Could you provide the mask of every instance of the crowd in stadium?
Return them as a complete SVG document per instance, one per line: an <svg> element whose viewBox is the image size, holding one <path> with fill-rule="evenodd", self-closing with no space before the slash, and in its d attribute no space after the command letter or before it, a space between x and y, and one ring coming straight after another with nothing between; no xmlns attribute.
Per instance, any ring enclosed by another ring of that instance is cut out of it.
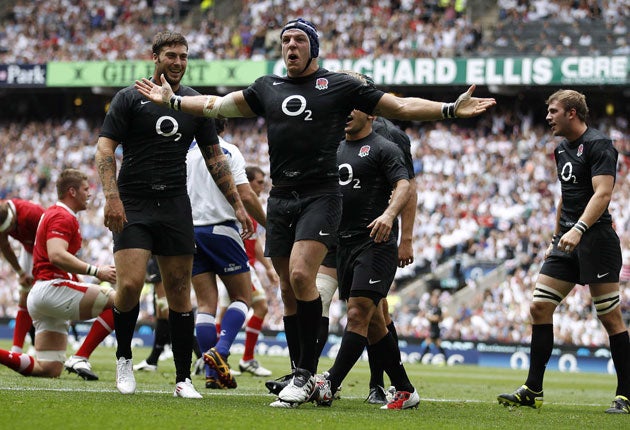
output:
<svg viewBox="0 0 630 430"><path fill-rule="evenodd" d="M461 2L429 1L355 1L357 8L348 8L334 1L246 2L233 22L218 19L211 9L185 15L178 0L146 0L97 2L84 0L16 2L5 17L0 17L0 63L41 63L49 61L148 59L147 42L159 28L171 27L186 34L190 45L190 57L209 60L229 58L278 59L280 25L289 16L306 15L320 26L323 58L490 55L513 37L498 30L518 30L520 24L540 21L544 25L577 27L586 20L600 23L610 36L611 52L628 55L627 26L630 6L625 0L577 1L498 0L496 9L497 33L482 34L481 24L471 21ZM553 228L555 203L559 192L552 157L554 143L540 117L544 105L534 112L499 106L479 120L474 128L461 128L455 121L407 125L417 177L418 207L414 234L415 264L399 271L399 279L433 270L447 253L462 252L484 260L508 261L512 268L509 276L499 287L479 292L471 304L444 318L444 338L527 342L531 288ZM101 119L76 118L63 121L29 121L22 123L3 123L0 143L5 155L0 178L0 198L17 197L49 205L55 201L54 184L58 173L65 167L80 167L90 176L93 188L91 206L81 216L82 234L86 241L83 250L95 264L112 263L111 236L103 224L103 198L94 164L94 151ZM620 152L619 172L611 210L623 246L625 267L630 267L630 213L622 208L630 206L630 126L623 116L598 117L592 124L612 137ZM557 313L557 318L571 319L571 324L557 324L557 342L587 345L605 345L605 336L589 304L588 288L579 286L563 305L569 311ZM224 138L240 147L247 161L269 171L265 127L261 120L233 120ZM428 334L425 312L429 294L419 294L414 301L395 306L392 310L400 335L422 338ZM4 260L0 265L0 317L15 315L16 279ZM282 307L278 289L268 295L270 312L265 328L282 331ZM342 307L338 302L331 311L331 324L339 331L344 323ZM546 41L556 53L564 47L587 42ZM630 308L630 293L621 289L625 308ZM146 303L140 318L150 318L150 305ZM448 304L450 293L442 293L442 305ZM478 288L472 280L468 280L470 288Z"/></svg>
<svg viewBox="0 0 630 430"><path fill-rule="evenodd" d="M462 252L483 260L506 261L512 267L511 274L500 286L478 294L473 302L453 314L447 314L443 324L445 338L519 342L528 340L529 303L534 278L549 240L555 217L553 209L558 193L552 154L555 143L540 120L536 121L532 112L517 112L508 107L498 107L481 119L474 128L460 128L456 122L440 122L409 125L406 130L411 139L417 177L418 206L414 236L415 264L399 271L399 279L430 271L449 253ZM55 201L54 184L57 175L64 167L79 166L91 177L93 199L88 208L81 216L82 233L86 241L83 251L87 260L100 264L112 263L111 236L103 225L103 198L94 164L95 143L98 135L99 122L81 118L73 120L3 124L6 132L0 135L0 146L7 149L0 177L0 198L15 196L48 205ZM615 138L620 154L617 184L611 208L617 230L622 240L626 262L630 266L630 214L625 209L630 203L630 129L626 118L613 116L594 119L594 125ZM569 312L558 312L558 318L571 318L574 323L557 325L568 332L558 333L558 342L592 345L603 344L605 335L593 313L587 288L579 287L565 302ZM259 120L233 120L224 137L239 146L248 163L256 164L268 173L268 162L265 124ZM429 330L425 314L428 297L426 292L393 307L393 315L401 336L424 338ZM3 262L0 268L0 316L12 316L15 311L16 278L9 266ZM270 289L267 329L282 330L282 307L278 289ZM331 325L339 331L344 326L343 307L338 301L331 311ZM151 319L151 307L148 294L141 318ZM630 294L625 290L623 297L625 308L630 307ZM446 290L442 295L442 304L447 305L451 294ZM478 288L472 280L468 280L469 288Z"/></svg>
<svg viewBox="0 0 630 430"><path fill-rule="evenodd" d="M30 2L17 1L5 16L0 16L0 63L44 63L48 61L109 61L129 59L150 59L146 46L156 31L167 28L182 32L188 37L190 57L208 60L223 59L279 59L279 33L283 22L290 16L305 16L318 25L322 36L321 53L324 58L388 58L490 55L510 49L512 54L573 55L577 53L628 54L630 50L627 28L630 12L628 2L623 0L578 1L560 0L499 0L486 25L472 20L464 1L385 1L355 0L352 8L332 0L279 2L271 0L259 2L244 1L242 10L220 19L214 8L203 9L197 2L180 2L176 0L89 1L85 0L64 0L53 2L39 0ZM534 22L541 22L528 40L525 34L526 26ZM225 2L216 2L216 8L225 7Z"/></svg>

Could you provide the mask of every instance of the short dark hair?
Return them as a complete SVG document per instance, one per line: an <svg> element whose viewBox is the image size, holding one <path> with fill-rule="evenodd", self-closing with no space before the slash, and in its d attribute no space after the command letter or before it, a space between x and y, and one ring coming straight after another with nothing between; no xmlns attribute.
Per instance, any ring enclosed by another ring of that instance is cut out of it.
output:
<svg viewBox="0 0 630 430"><path fill-rule="evenodd" d="M88 178L86 174L76 169L69 168L62 171L57 181L56 185L58 197L59 199L63 199L70 188L80 189L83 181L87 181Z"/></svg>
<svg viewBox="0 0 630 430"><path fill-rule="evenodd" d="M166 46L183 45L188 49L188 44L186 38L181 34L176 32L166 31L157 33L154 37L153 41L152 50L153 54L159 55L162 50L162 48Z"/></svg>
<svg viewBox="0 0 630 430"><path fill-rule="evenodd" d="M228 120L227 118L217 118L213 121L215 121L215 126L217 134L221 134L222 133L226 130L227 126Z"/></svg>
<svg viewBox="0 0 630 430"><path fill-rule="evenodd" d="M257 166L247 166L245 169L248 181L250 181L250 182L255 179L256 174L260 174L264 176L265 176L265 174L261 168Z"/></svg>

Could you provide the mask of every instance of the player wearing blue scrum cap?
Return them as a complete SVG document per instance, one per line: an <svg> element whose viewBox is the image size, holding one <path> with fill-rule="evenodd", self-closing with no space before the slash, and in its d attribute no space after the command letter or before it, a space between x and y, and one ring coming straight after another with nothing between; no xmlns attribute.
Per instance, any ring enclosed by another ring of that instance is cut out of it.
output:
<svg viewBox="0 0 630 430"><path fill-rule="evenodd" d="M286 23L281 32L282 55L287 71L287 76L268 75L261 77L247 88L221 96L175 96L166 79L162 79L161 86L148 80L136 81L138 91L153 102L195 115L217 118L263 116L267 124L272 188L268 202L266 256L270 257L280 278L285 315L284 319L286 336L294 369L292 379L270 406L292 408L309 400L315 389L315 377L318 356L317 335L323 306L316 285L316 275L329 247L336 243L336 234L341 217L341 196L339 188L336 155L349 114L355 109L368 113L394 119L422 121L479 115L495 104L495 99L472 97L473 85L453 103L437 102L419 98L403 98L385 93L346 74L332 72L320 67L316 60L319 55L319 38L315 25L301 18ZM395 341L384 337L392 335L383 333L383 345ZM392 362L384 365L398 366Z"/></svg>

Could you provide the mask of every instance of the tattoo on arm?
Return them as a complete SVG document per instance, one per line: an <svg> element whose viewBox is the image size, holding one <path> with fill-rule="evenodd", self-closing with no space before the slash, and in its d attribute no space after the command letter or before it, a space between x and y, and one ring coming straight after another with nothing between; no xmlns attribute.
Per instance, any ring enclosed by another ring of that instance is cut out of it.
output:
<svg viewBox="0 0 630 430"><path fill-rule="evenodd" d="M99 176L101 180L104 194L108 196L118 195L118 191L116 179L116 165L115 156L107 154L100 156L98 154L96 160Z"/></svg>
<svg viewBox="0 0 630 430"><path fill-rule="evenodd" d="M216 184L230 204L233 205L240 200L232 175L227 157L223 154L219 144L202 147L200 146L201 151L205 159L206 165Z"/></svg>

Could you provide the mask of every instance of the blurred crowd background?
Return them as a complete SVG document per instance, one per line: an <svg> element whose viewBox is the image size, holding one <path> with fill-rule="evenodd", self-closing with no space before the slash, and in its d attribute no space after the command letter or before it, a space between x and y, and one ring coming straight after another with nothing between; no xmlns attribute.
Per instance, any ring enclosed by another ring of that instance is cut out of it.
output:
<svg viewBox="0 0 630 430"><path fill-rule="evenodd" d="M283 22L298 15L306 17L319 25L322 58L455 57L517 55L630 55L627 27L630 19L630 4L627 0L557 1L502 0L487 2L472 0L382 1L240 1L114 0L0 1L0 63L41 63L52 61L150 59L151 37L164 27L184 33L190 44L190 57L204 59L279 59L279 32ZM411 138L418 197L414 237L415 263L399 271L390 298L391 311L400 336L421 339L427 336L429 324L425 317L430 291L438 287L445 313L442 338L527 343L530 335L529 308L532 287L553 229L559 189L553 157L554 140L545 123L545 96L551 94L543 88L536 103L504 102L478 120L399 124ZM102 225L103 197L94 163L95 146L103 115L43 115L26 112L20 120L0 118L0 144L4 159L0 167L0 198L16 197L50 205L56 201L54 186L57 175L65 166L83 169L91 178L92 196L88 210L80 214L84 245L82 258L97 264L113 263L111 233ZM630 176L630 130L626 113L592 108L590 124L612 137L620 154L616 187L610 209L623 247L622 299L627 318L630 311ZM556 343L593 346L605 345L608 340L595 315L586 286L577 286L556 314ZM230 120L224 138L240 148L248 163L269 171L264 120ZM16 314L17 278L3 259L0 265L0 318ZM282 330L282 304L277 286L267 285L270 312L265 322L265 330ZM331 312L331 331L341 333L345 324L343 303L336 301ZM151 294L146 294L141 319L152 321ZM581 87L589 102L598 99L598 87ZM465 267L493 268L485 277L465 271ZM439 92L434 89L425 97L439 100Z"/></svg>
<svg viewBox="0 0 630 430"><path fill-rule="evenodd" d="M48 61L117 60L151 58L146 45L158 28L176 28L188 37L190 58L209 59L280 59L279 32L287 18L304 16L316 24L321 35L321 55L326 58L401 57L461 57L504 54L515 55L534 53L547 56L566 55L630 54L627 28L630 21L630 3L626 0L352 0L342 2L331 0L196 1L164 0L3 0L6 10L0 24L0 63L42 63Z"/></svg>

